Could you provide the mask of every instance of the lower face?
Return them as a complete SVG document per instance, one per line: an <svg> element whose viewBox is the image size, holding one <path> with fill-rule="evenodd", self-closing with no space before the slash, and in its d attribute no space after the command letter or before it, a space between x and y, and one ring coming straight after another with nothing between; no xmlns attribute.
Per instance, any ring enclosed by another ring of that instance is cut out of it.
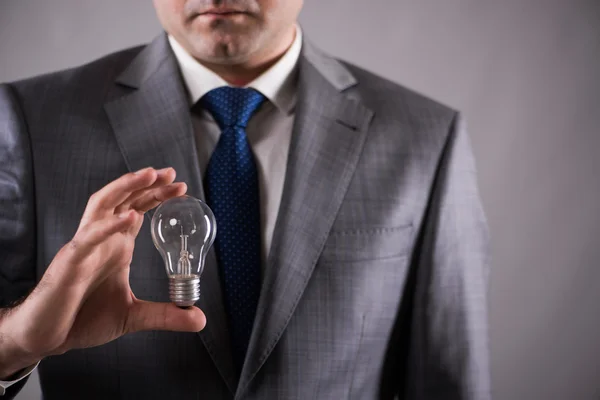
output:
<svg viewBox="0 0 600 400"><path fill-rule="evenodd" d="M242 62L244 57L257 51L260 47L263 34L262 24L258 17L247 13L232 13L230 14L205 14L194 17L189 23L187 30L187 38L191 41L190 45L196 53L200 54L214 62Z"/></svg>
<svg viewBox="0 0 600 400"><path fill-rule="evenodd" d="M297 0L232 0L228 1L192 0L154 0L158 16L166 30L196 58L201 61L218 64L237 64L249 62L256 54L274 51L287 36L293 26L302 2Z"/></svg>

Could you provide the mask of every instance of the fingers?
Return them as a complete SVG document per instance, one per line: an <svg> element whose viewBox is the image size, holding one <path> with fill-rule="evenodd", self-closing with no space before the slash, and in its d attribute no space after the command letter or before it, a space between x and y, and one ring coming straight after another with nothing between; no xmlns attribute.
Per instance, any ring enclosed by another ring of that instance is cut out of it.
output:
<svg viewBox="0 0 600 400"><path fill-rule="evenodd" d="M119 213L130 209L131 204L149 191L169 185L174 182L176 175L176 171L172 168L165 168L156 171L157 175L156 181L150 186L134 192L130 194L126 200L116 207L115 213Z"/></svg>
<svg viewBox="0 0 600 400"><path fill-rule="evenodd" d="M148 188L154 184L158 177L157 171L152 168L147 168L137 172L124 175L117 179L111 182L95 193L91 197L86 208L84 219L100 218L109 213L112 214L117 206L124 202L132 193L142 189Z"/></svg>
<svg viewBox="0 0 600 400"><path fill-rule="evenodd" d="M152 209L168 199L181 196L185 194L187 190L187 185L184 183L174 183L169 185L146 192L131 204L131 208L142 213L146 212Z"/></svg>
<svg viewBox="0 0 600 400"><path fill-rule="evenodd" d="M127 322L126 332L133 332L151 330L160 330L184 332L197 332L203 329L206 324L206 319L204 314L198 307L191 307L188 309L181 309L171 303L158 303L136 300L130 311Z"/></svg>
<svg viewBox="0 0 600 400"><path fill-rule="evenodd" d="M77 233L75 237L69 242L68 246L78 254L84 256L90 252L94 247L107 239L112 235L118 232L126 231L135 223L138 216L135 211L131 210L126 212L96 221L88 225Z"/></svg>

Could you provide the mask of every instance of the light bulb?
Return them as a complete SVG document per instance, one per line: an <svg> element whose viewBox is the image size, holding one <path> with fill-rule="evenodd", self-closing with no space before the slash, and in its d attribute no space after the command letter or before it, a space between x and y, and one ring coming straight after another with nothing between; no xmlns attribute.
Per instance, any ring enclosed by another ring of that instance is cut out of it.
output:
<svg viewBox="0 0 600 400"><path fill-rule="evenodd" d="M205 202L190 196L182 196L165 201L156 210L151 222L151 231L153 242L163 258L169 279L169 290L170 300L180 307L190 307L200 298L200 277L204 268L205 258L216 236L216 221L213 213Z"/></svg>

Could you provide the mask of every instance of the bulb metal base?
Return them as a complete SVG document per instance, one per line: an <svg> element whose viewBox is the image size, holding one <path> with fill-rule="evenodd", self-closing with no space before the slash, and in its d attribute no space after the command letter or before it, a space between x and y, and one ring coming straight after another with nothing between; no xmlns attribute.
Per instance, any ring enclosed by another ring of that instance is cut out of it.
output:
<svg viewBox="0 0 600 400"><path fill-rule="evenodd" d="M198 275L189 275L185 276L181 276L171 277L169 280L169 290L170 300L179 307L185 308L193 305L200 299L200 279Z"/></svg>

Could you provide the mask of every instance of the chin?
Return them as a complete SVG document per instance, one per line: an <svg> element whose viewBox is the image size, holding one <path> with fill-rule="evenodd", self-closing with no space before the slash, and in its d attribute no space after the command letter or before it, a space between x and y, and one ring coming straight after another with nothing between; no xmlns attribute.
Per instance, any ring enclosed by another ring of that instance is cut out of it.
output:
<svg viewBox="0 0 600 400"><path fill-rule="evenodd" d="M193 56L198 60L216 64L230 65L243 63L249 59L251 52L247 45L241 43L212 41L204 39L200 44L194 47L194 52Z"/></svg>
<svg viewBox="0 0 600 400"><path fill-rule="evenodd" d="M218 32L207 32L195 35L194 46L194 55L197 59L220 64L235 64L242 63L249 58L252 53L258 48L259 42L254 35L246 33L239 34Z"/></svg>

